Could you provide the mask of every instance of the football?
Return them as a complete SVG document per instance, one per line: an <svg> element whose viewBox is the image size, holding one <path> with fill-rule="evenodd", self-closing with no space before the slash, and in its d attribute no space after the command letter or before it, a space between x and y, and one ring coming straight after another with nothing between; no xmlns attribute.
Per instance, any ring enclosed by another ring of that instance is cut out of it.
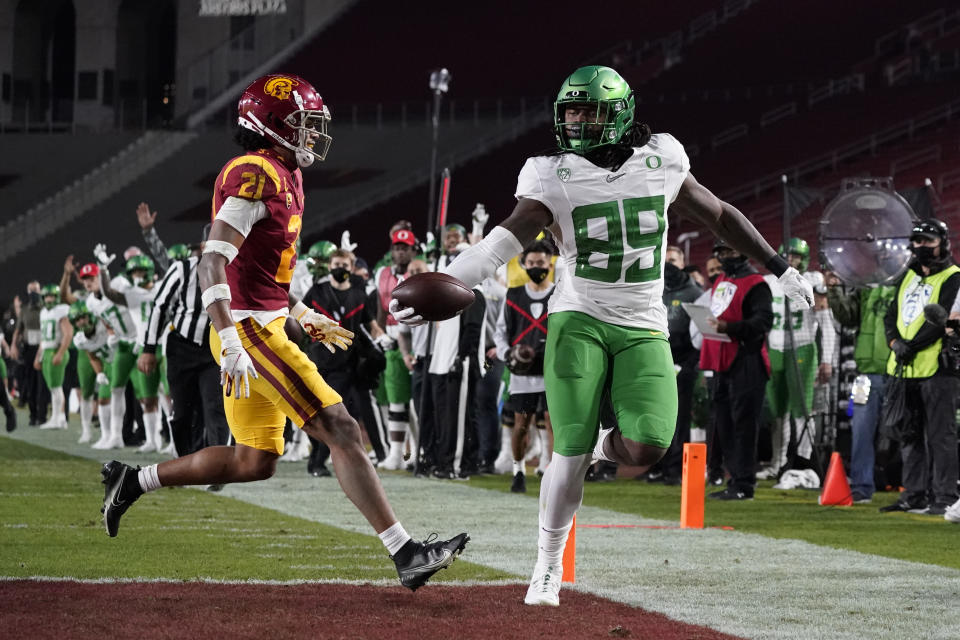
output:
<svg viewBox="0 0 960 640"><path fill-rule="evenodd" d="M392 297L396 299L402 307L413 307L426 321L441 321L455 317L476 300L472 290L459 280L443 273L426 272L408 277L397 285L392 292Z"/></svg>

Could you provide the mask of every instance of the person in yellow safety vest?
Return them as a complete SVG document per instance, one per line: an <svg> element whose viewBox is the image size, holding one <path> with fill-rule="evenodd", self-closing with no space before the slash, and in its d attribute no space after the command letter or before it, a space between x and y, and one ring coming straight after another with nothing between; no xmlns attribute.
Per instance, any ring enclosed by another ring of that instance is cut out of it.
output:
<svg viewBox="0 0 960 640"><path fill-rule="evenodd" d="M943 221L928 219L918 223L912 230L910 243L914 258L896 289L895 304L891 304L884 318L886 335L891 351L887 364L887 375L905 378L906 419L899 429L903 469L902 482L905 489L898 501L880 509L881 512L904 511L940 516L957 500L958 463L956 413L960 391L960 379L940 367L947 311L953 307L960 284L960 268L956 265L950 252L949 229Z"/></svg>

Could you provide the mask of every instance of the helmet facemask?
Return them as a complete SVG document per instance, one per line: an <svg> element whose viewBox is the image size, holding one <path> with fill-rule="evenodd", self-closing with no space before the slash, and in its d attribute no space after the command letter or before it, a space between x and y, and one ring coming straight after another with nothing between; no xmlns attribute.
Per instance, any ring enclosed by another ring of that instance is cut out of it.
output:
<svg viewBox="0 0 960 640"><path fill-rule="evenodd" d="M333 138L327 133L327 124L331 119L327 106L323 105L319 110L298 109L289 114L282 122L284 128L292 130L296 135L297 145L293 144L271 128L265 125L252 113L246 113L238 118L238 125L264 136L294 153L298 166L305 168L311 166L315 160L324 161ZM298 97L297 91L293 96Z"/></svg>
<svg viewBox="0 0 960 640"><path fill-rule="evenodd" d="M594 148L619 143L633 122L633 110L628 108L628 102L624 99L607 100L573 97L557 100L554 105L555 129L559 144L563 148L582 153ZM567 121L567 109L586 110L587 118L582 121Z"/></svg>

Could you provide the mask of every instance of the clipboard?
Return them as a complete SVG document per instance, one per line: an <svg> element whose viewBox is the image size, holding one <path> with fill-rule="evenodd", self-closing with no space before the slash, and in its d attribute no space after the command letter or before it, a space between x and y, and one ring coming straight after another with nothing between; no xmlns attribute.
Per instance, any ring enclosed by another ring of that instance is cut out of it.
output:
<svg viewBox="0 0 960 640"><path fill-rule="evenodd" d="M714 328L707 321L715 318L708 306L683 302L682 306L701 333L704 339L714 340L722 342L731 342L732 340L728 335L716 332Z"/></svg>

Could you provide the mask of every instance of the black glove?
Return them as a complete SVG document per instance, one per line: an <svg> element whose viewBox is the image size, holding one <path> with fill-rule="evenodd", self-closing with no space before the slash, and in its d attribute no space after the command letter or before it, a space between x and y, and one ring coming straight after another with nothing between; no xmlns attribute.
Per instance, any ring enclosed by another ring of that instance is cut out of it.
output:
<svg viewBox="0 0 960 640"><path fill-rule="evenodd" d="M897 364L908 365L912 362L916 355L916 351L911 344L901 339L897 339L892 344L891 349L895 355Z"/></svg>

